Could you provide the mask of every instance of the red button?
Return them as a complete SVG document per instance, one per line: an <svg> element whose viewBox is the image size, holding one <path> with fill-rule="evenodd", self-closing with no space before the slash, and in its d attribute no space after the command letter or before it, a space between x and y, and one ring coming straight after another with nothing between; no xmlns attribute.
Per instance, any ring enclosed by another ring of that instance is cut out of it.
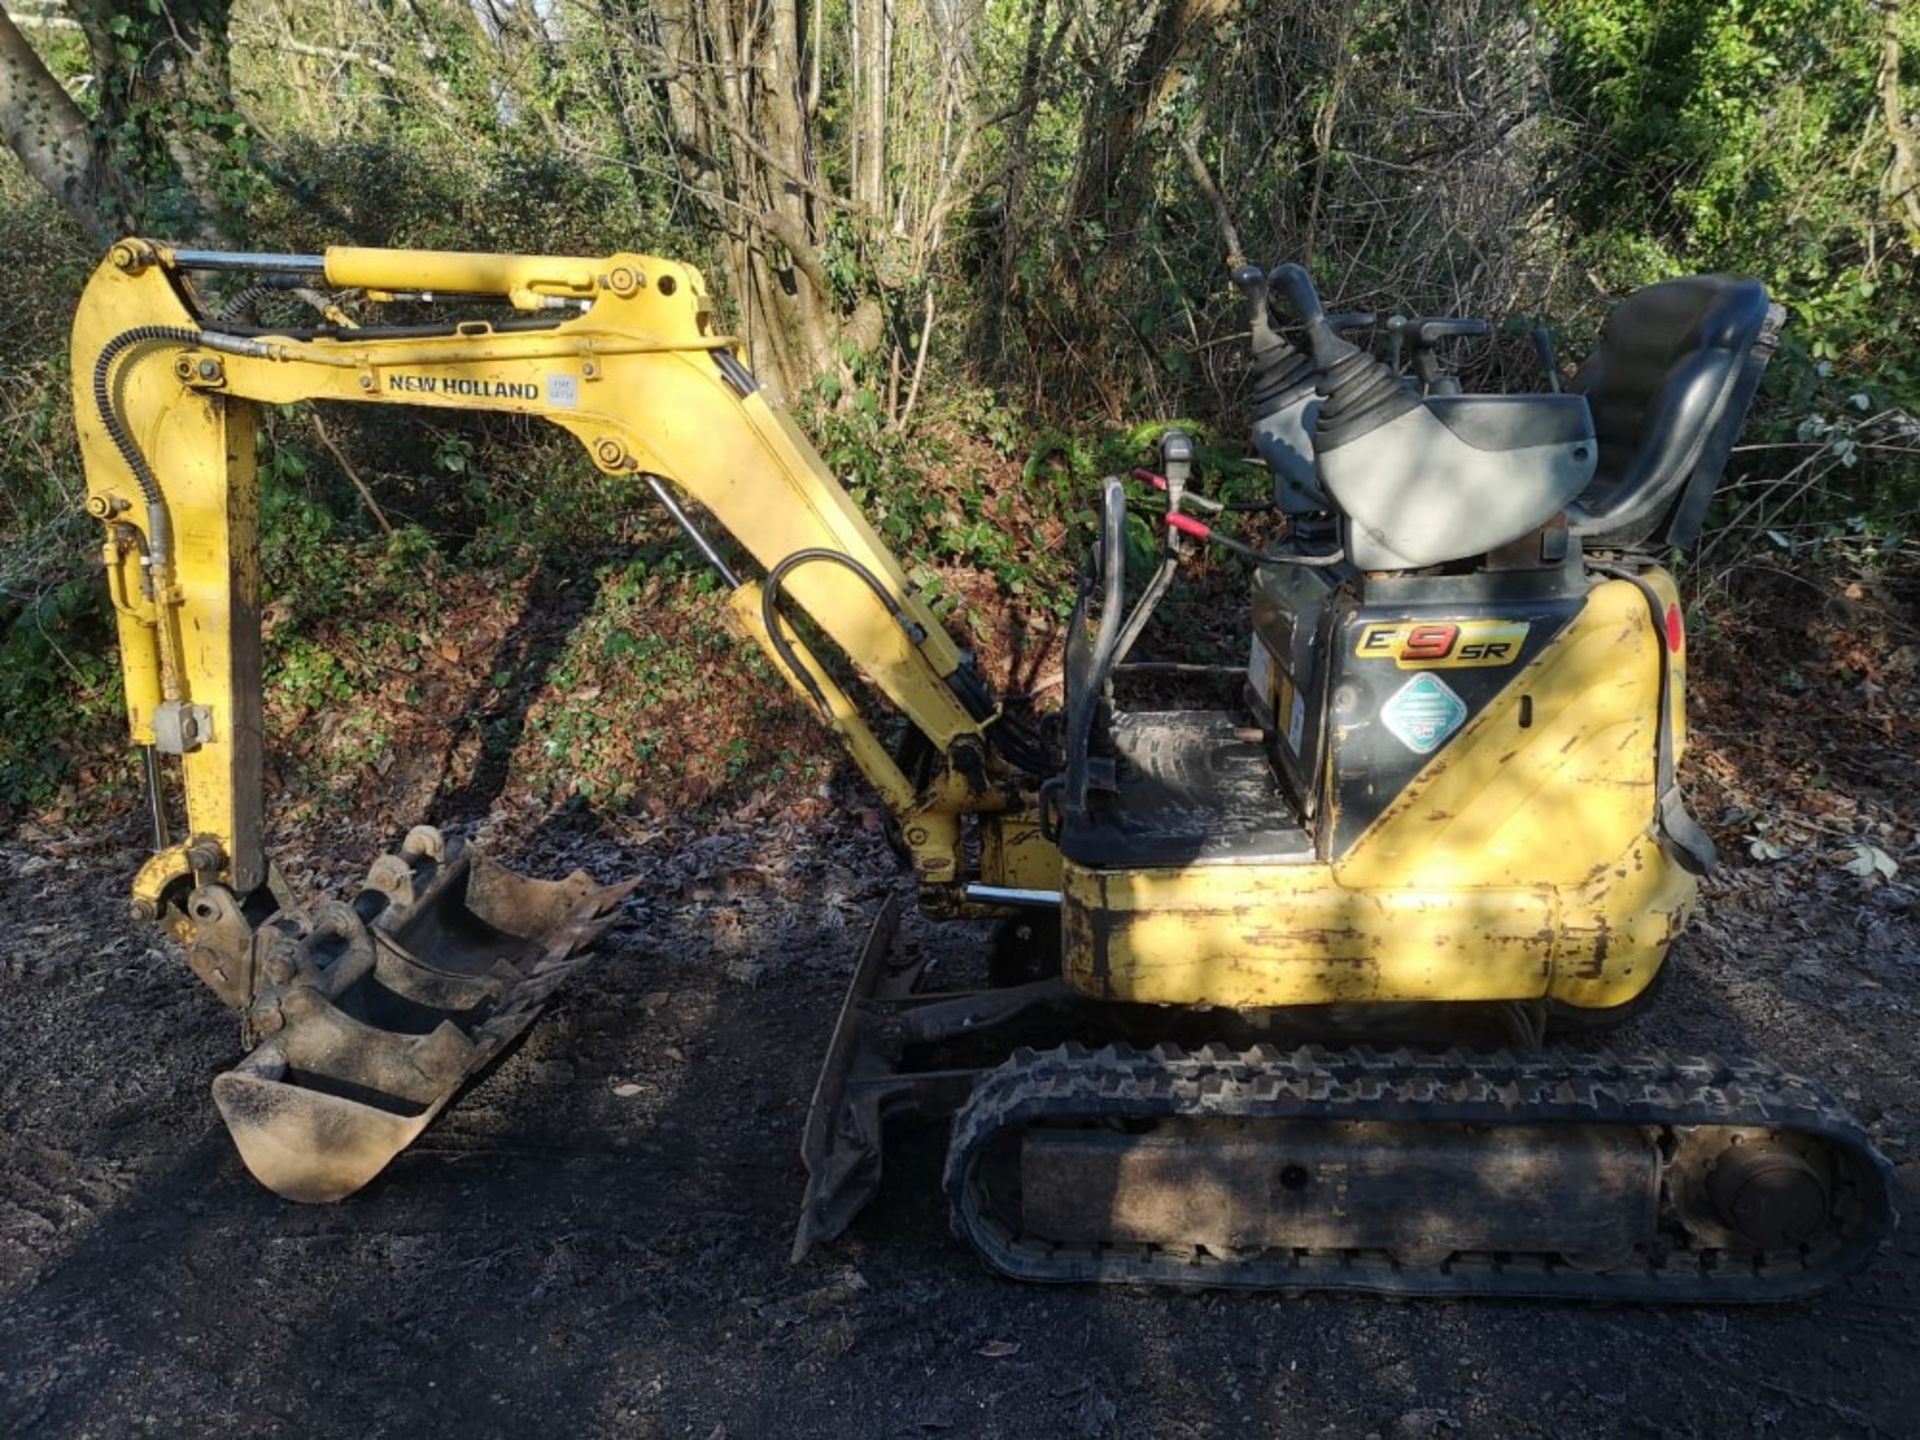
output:
<svg viewBox="0 0 1920 1440"><path fill-rule="evenodd" d="M1677 653L1681 650L1684 640L1684 626L1681 610L1677 604L1670 604L1665 617L1666 644L1670 652Z"/></svg>

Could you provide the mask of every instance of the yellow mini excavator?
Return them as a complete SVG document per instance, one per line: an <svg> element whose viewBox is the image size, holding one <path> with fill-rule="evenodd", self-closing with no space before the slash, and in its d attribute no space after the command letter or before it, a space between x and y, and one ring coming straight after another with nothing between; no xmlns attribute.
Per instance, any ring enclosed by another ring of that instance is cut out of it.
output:
<svg viewBox="0 0 1920 1440"><path fill-rule="evenodd" d="M341 900L292 896L263 849L256 407L317 399L534 414L576 435L615 496L657 500L728 584L732 619L843 742L896 821L927 912L1004 922L986 987L943 991L895 952L896 909L884 906L854 973L801 1144L808 1176L794 1253L839 1234L879 1184L884 1125L898 1116L951 1117L945 1180L955 1232L997 1270L1028 1280L1742 1302L1803 1296L1864 1265L1895 1225L1889 1166L1823 1088L1762 1063L1550 1048L1549 1035L1615 1024L1650 995L1713 854L1674 782L1684 743L1684 630L1673 582L1652 558L1692 540L1770 351L1779 316L1755 282L1702 276L1656 284L1622 302L1565 393L1464 395L1433 358L1461 321L1394 322L1417 362L1407 375L1342 336L1297 265L1236 275L1252 304L1254 437L1291 525L1271 549L1248 545L1195 482L1191 442L1170 433L1156 469L1108 479L1068 641L1064 707L1041 718L1000 700L716 322L697 271L668 260L331 249L323 256L220 253L128 239L114 246L81 300L72 338L79 432L117 620L132 739L146 757L156 848L133 882L134 917L166 927L196 974L242 1017L248 1052L213 1090L247 1168L284 1197L332 1202L370 1180L538 1010L611 916L626 887L523 878L423 826ZM1186 559L1217 543L1253 568L1251 657L1230 704L1178 709L1132 706L1133 648ZM229 287L347 293L400 323L242 324ZM890 748L792 621L801 615L908 725L908 743ZM1128 510L1150 514L1159 563L1127 583ZM724 550L701 534L689 497L738 543ZM1274 324L1284 309L1306 337L1297 350Z"/></svg>

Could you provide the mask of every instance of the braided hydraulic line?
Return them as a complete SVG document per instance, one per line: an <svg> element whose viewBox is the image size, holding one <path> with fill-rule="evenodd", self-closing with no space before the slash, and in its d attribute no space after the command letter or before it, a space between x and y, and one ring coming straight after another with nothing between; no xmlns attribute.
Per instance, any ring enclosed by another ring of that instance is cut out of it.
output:
<svg viewBox="0 0 1920 1440"><path fill-rule="evenodd" d="M164 571L171 559L171 525L164 497L148 463L124 425L112 398L111 377L114 363L126 350L147 343L169 343L193 347L201 342L201 332L183 327L150 325L132 328L114 337L98 352L91 381L93 398L103 428L140 487L149 511L149 546L151 567L155 573Z"/></svg>
<svg viewBox="0 0 1920 1440"><path fill-rule="evenodd" d="M267 283L255 283L243 287L226 300L214 317L216 324L241 323L248 308L256 302L282 291L285 287Z"/></svg>
<svg viewBox="0 0 1920 1440"><path fill-rule="evenodd" d="M112 396L112 379L115 362L121 355L137 346L161 342L189 347L200 343L201 332L183 327L153 325L130 328L109 340L96 357L92 378L92 395L102 427L139 486L147 507L147 586L156 603L157 637L159 647L162 700L181 700L179 665L163 604L170 584L173 539L170 513L164 495L146 459L124 424Z"/></svg>

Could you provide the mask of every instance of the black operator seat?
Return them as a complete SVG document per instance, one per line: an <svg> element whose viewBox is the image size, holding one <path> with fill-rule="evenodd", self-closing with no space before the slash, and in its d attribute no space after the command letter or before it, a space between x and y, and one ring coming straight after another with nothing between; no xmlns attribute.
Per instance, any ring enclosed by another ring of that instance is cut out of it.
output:
<svg viewBox="0 0 1920 1440"><path fill-rule="evenodd" d="M1697 534L1773 348L1784 314L1757 280L1705 274L1666 281L1636 291L1613 310L1603 325L1599 347L1574 376L1569 389L1587 398L1598 438L1598 465L1592 481L1569 510L1570 526L1588 548L1689 548Z"/></svg>

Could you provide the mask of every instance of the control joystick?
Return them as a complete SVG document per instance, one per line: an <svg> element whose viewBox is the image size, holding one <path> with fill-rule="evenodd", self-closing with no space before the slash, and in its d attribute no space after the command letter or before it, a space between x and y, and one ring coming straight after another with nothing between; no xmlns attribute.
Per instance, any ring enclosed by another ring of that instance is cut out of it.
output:
<svg viewBox="0 0 1920 1440"><path fill-rule="evenodd" d="M1267 277L1258 267L1245 266L1234 272L1233 281L1248 298L1253 368L1252 407L1256 420L1276 412L1314 390L1317 381L1312 359L1287 342L1272 325Z"/></svg>
<svg viewBox="0 0 1920 1440"><path fill-rule="evenodd" d="M1317 371L1311 358L1287 342L1272 324L1268 278L1259 267L1244 266L1234 272L1232 279L1248 298L1253 368L1250 402L1254 420L1253 441L1274 474L1274 504L1287 514L1302 517L1328 511L1332 505L1318 482L1311 434L1320 402Z"/></svg>
<svg viewBox="0 0 1920 1440"><path fill-rule="evenodd" d="M1323 397L1311 433L1318 485L1340 516L1343 550L1357 568L1370 572L1400 571L1454 563L1493 552L1549 525L1583 489L1594 473L1593 420L1583 398L1575 395L1420 395L1413 386L1336 332L1304 268L1286 263L1269 272L1268 285L1284 294L1304 326ZM1549 550L1543 538L1538 554L1544 561Z"/></svg>
<svg viewBox="0 0 1920 1440"><path fill-rule="evenodd" d="M1319 372L1319 393L1322 397L1314 443L1317 449L1329 448L1380 427L1418 407L1419 400L1388 367L1340 335L1329 320L1309 274L1299 264L1289 263L1276 267L1268 277L1269 284L1282 292L1305 328L1314 366Z"/></svg>

